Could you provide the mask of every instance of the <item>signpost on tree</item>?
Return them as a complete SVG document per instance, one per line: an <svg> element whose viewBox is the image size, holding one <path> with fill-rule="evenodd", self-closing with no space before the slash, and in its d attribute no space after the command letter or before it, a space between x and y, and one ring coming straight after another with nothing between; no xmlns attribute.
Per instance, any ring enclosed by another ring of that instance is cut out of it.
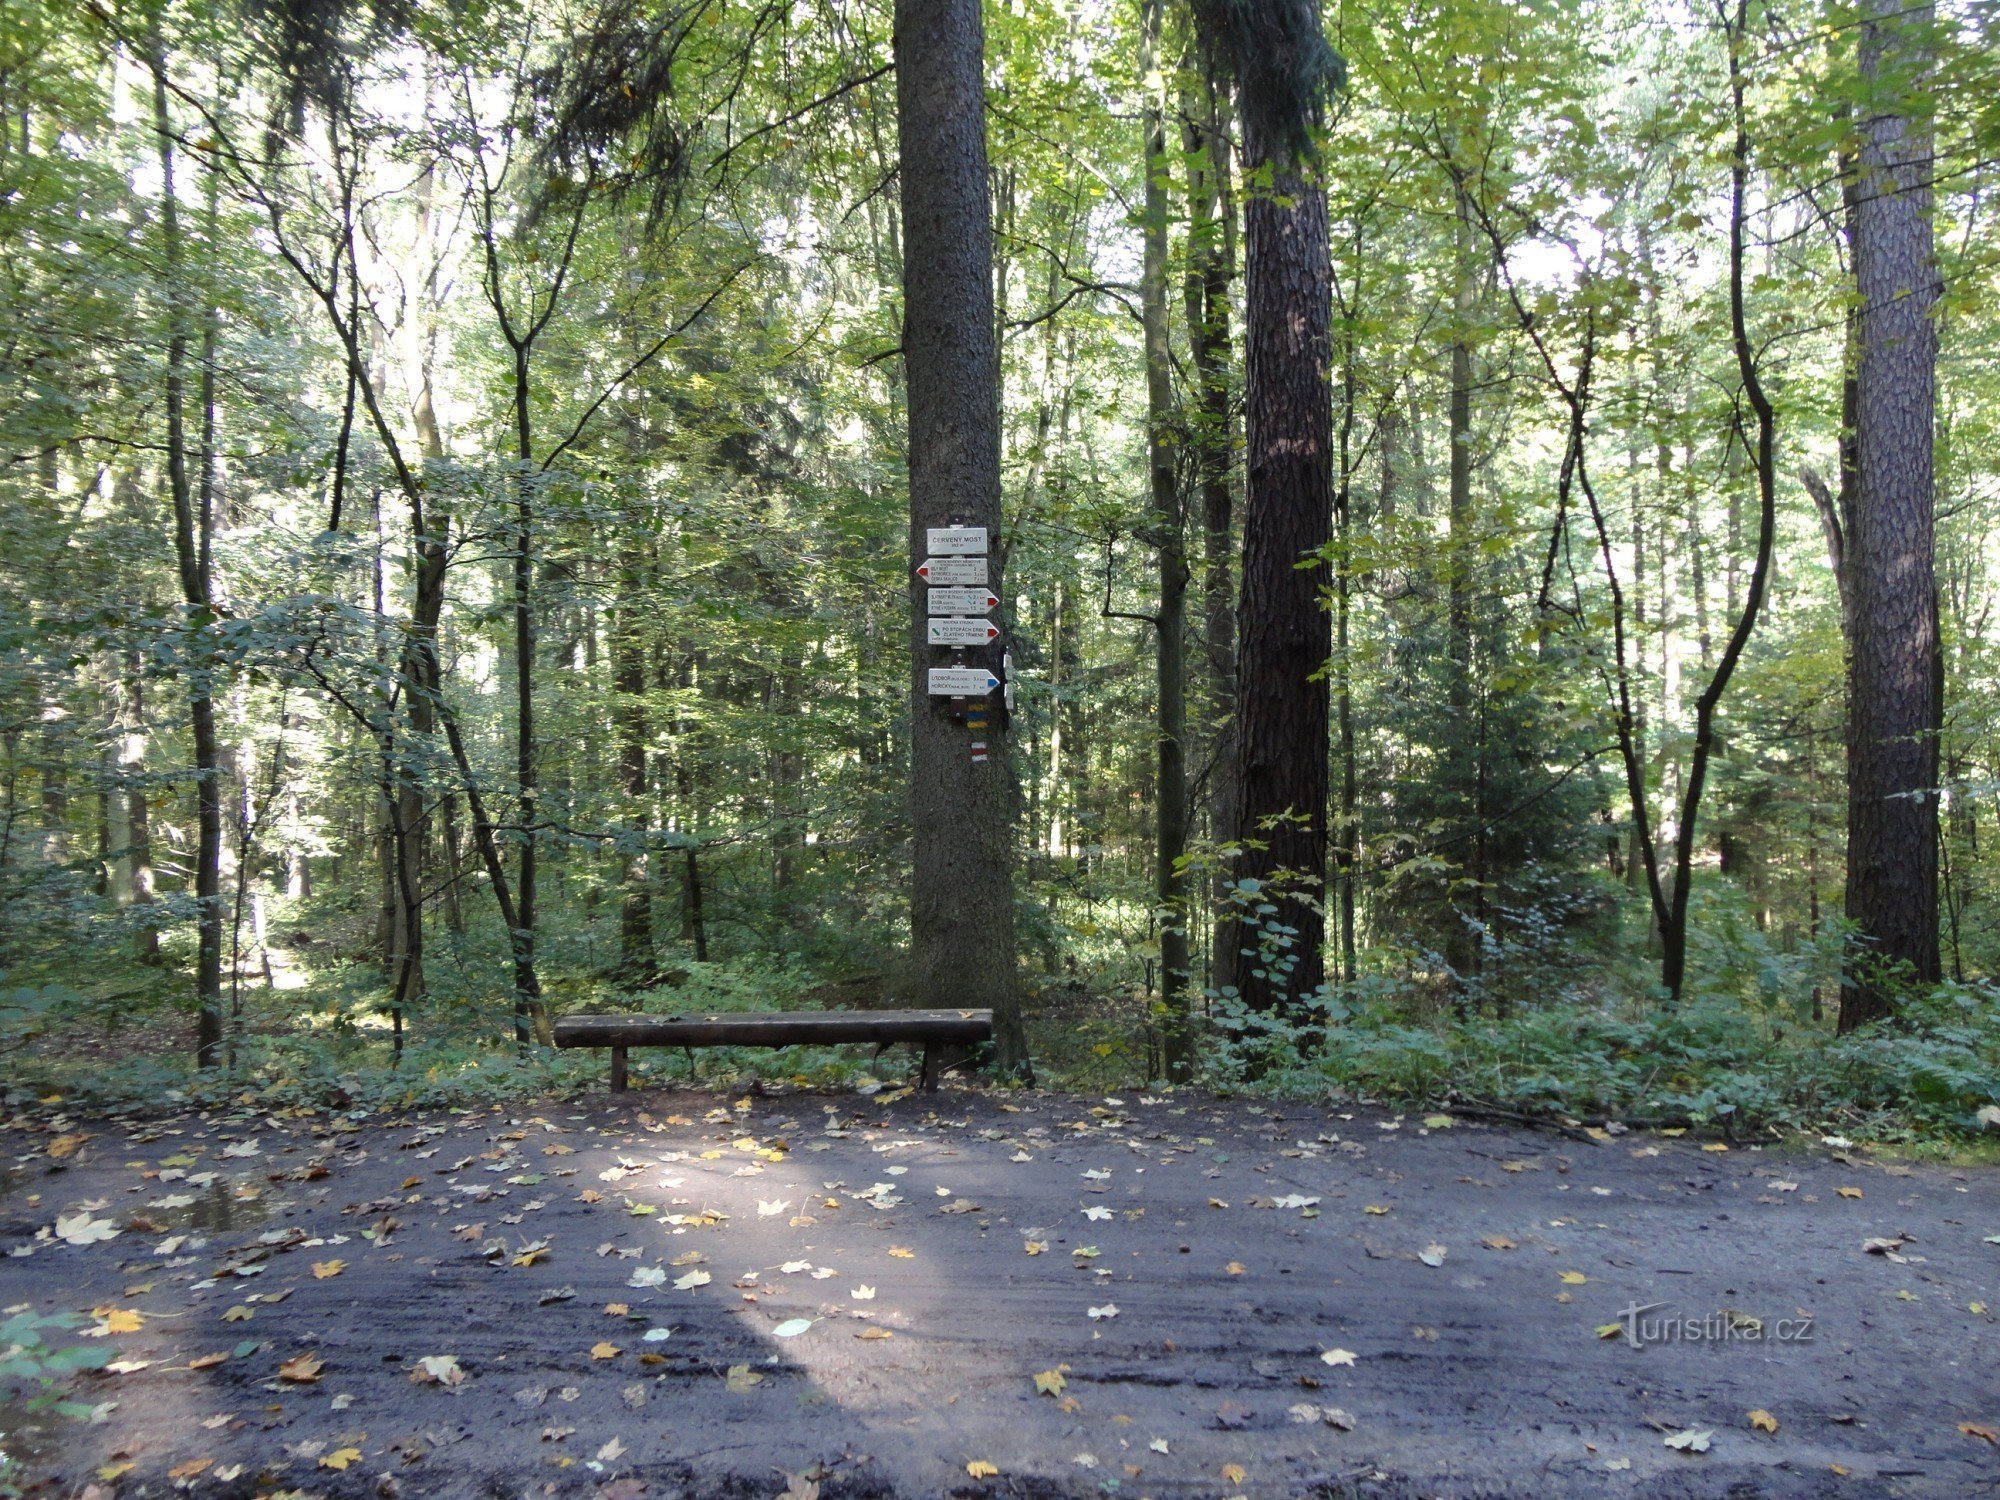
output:
<svg viewBox="0 0 2000 1500"><path fill-rule="evenodd" d="M912 892L911 953L914 1003L928 1008L990 1008L994 1014L995 1064L1002 1073L1025 1077L1029 1069L1020 1013L1012 884L1018 793L1005 748L1008 712L1004 634L985 620L1003 599L1005 549L994 545L1000 522L999 369L994 327L992 238L984 115L983 24L979 0L897 0L894 33L898 107L910 511Z"/></svg>

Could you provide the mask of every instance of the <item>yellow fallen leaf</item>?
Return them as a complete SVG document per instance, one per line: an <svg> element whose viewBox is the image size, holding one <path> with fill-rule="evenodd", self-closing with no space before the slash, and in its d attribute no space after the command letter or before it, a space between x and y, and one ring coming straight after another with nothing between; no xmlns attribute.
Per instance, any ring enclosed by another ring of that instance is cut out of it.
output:
<svg viewBox="0 0 2000 1500"><path fill-rule="evenodd" d="M1988 1312L1988 1304L1979 1301L1968 1302L1968 1310L1976 1315L1985 1316Z"/></svg>
<svg viewBox="0 0 2000 1500"><path fill-rule="evenodd" d="M1836 1187L1836 1195L1844 1199L1858 1200L1864 1197L1863 1190L1857 1187L1847 1186Z"/></svg>
<svg viewBox="0 0 2000 1500"><path fill-rule="evenodd" d="M1247 1476L1247 1471L1241 1464L1229 1463L1222 1466L1221 1475L1225 1482L1232 1485L1237 1485L1243 1483Z"/></svg>
<svg viewBox="0 0 2000 1500"><path fill-rule="evenodd" d="M317 1279L328 1279L340 1275L345 1268L345 1261L338 1259L334 1259L322 1262L314 1262L311 1267L313 1276Z"/></svg>
<svg viewBox="0 0 2000 1500"><path fill-rule="evenodd" d="M317 1354L305 1353L281 1364L278 1371L279 1378L295 1383L312 1383L318 1381L324 1368L324 1362Z"/></svg>
<svg viewBox="0 0 2000 1500"><path fill-rule="evenodd" d="M1503 1235L1494 1234L1484 1237L1482 1243L1486 1248L1497 1251L1509 1251L1517 1248L1516 1242Z"/></svg>
<svg viewBox="0 0 2000 1500"><path fill-rule="evenodd" d="M605 1304L604 1313L610 1316L626 1316L629 1312L629 1305L622 1302L613 1302Z"/></svg>
<svg viewBox="0 0 2000 1500"><path fill-rule="evenodd" d="M1716 1153L1727 1153L1731 1148L1725 1143L1707 1143L1700 1148L1705 1152Z"/></svg>
<svg viewBox="0 0 2000 1500"><path fill-rule="evenodd" d="M856 1336L858 1339L874 1341L890 1339L894 1337L893 1332L884 1328L872 1326L859 1331Z"/></svg>
<svg viewBox="0 0 2000 1500"><path fill-rule="evenodd" d="M248 1321L253 1315L253 1310L246 1305L235 1305L226 1310L223 1316L223 1320L229 1322L235 1322Z"/></svg>
<svg viewBox="0 0 2000 1500"><path fill-rule="evenodd" d="M1044 1253L1049 1248L1046 1241L1026 1241L1024 1246L1026 1254L1032 1256Z"/></svg>
<svg viewBox="0 0 2000 1500"><path fill-rule="evenodd" d="M1391 1211L1388 1205L1367 1205L1363 1208L1365 1213L1371 1215L1386 1215Z"/></svg>
<svg viewBox="0 0 2000 1500"><path fill-rule="evenodd" d="M578 1194L578 1200L586 1204L595 1204L603 1201L603 1194L595 1189L586 1189Z"/></svg>
<svg viewBox="0 0 2000 1500"><path fill-rule="evenodd" d="M361 1451L354 1447L345 1447L324 1455L317 1461L320 1467L342 1472L352 1464L360 1460L362 1456Z"/></svg>
<svg viewBox="0 0 2000 1500"><path fill-rule="evenodd" d="M107 1463L96 1470L96 1478L109 1484L135 1468L135 1463L130 1461Z"/></svg>
<svg viewBox="0 0 2000 1500"><path fill-rule="evenodd" d="M1240 1276L1247 1273L1247 1269L1242 1262L1232 1261L1225 1268L1226 1275L1235 1276Z"/></svg>
<svg viewBox="0 0 2000 1500"><path fill-rule="evenodd" d="M1746 1416L1752 1429L1775 1434L1779 1429L1779 1422L1769 1411L1761 1408L1751 1410Z"/></svg>
<svg viewBox="0 0 2000 1500"><path fill-rule="evenodd" d="M1562 1283L1568 1285L1580 1285L1587 1284L1588 1279L1586 1274L1576 1270L1568 1270L1561 1273L1559 1278Z"/></svg>
<svg viewBox="0 0 2000 1500"><path fill-rule="evenodd" d="M591 1348L590 1353L592 1358L596 1360L607 1360L616 1358L621 1352L618 1347L606 1341L600 1341Z"/></svg>
<svg viewBox="0 0 2000 1500"><path fill-rule="evenodd" d="M106 1334L120 1334L138 1332L143 1327L144 1315L135 1310L104 1307L95 1310L102 1323L102 1332Z"/></svg>
<svg viewBox="0 0 2000 1500"><path fill-rule="evenodd" d="M906 1247L892 1246L887 1253L893 1258L914 1259L914 1251Z"/></svg>
<svg viewBox="0 0 2000 1500"><path fill-rule="evenodd" d="M1625 1324L1617 1322L1597 1326L1594 1331L1596 1336L1602 1339L1609 1339L1617 1337L1625 1332Z"/></svg>
<svg viewBox="0 0 2000 1500"><path fill-rule="evenodd" d="M965 1465L966 1471L970 1477L977 1479L984 1479L996 1477L1000 1471L994 1464L983 1460L972 1460Z"/></svg>
<svg viewBox="0 0 2000 1500"><path fill-rule="evenodd" d="M1038 1393L1058 1397L1067 1385L1065 1376L1056 1368L1033 1375L1033 1382Z"/></svg>
<svg viewBox="0 0 2000 1500"><path fill-rule="evenodd" d="M49 1143L47 1154L54 1159L64 1159L74 1154L87 1140L88 1136L80 1133L59 1136Z"/></svg>
<svg viewBox="0 0 2000 1500"><path fill-rule="evenodd" d="M1664 1128L1659 1131L1660 1135L1670 1138L1677 1138L1685 1136L1687 1132L1685 1127L1675 1127L1673 1128Z"/></svg>

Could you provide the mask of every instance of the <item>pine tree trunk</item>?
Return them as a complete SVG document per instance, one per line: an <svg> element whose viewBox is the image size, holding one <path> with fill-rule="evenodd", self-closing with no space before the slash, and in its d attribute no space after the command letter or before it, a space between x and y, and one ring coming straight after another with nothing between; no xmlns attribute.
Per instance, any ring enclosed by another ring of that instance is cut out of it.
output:
<svg viewBox="0 0 2000 1500"><path fill-rule="evenodd" d="M1008 750L1006 717L998 689L990 696L984 733L974 733L927 692L927 668L942 659L926 642L926 589L913 568L927 555L926 529L953 524L985 526L993 543L988 584L1004 603L1005 538L1000 535L999 367L994 339L993 260L984 118L984 37L979 0L897 0L895 28L903 233L904 355L909 431L913 870L911 936L916 996L924 1007L989 1007L995 1012L997 1067L1006 1074L1028 1071L1016 966L1013 835L1018 797ZM996 646L965 651L965 665L1002 672L1002 654ZM975 739L990 746L986 759L972 759Z"/></svg>
<svg viewBox="0 0 2000 1500"><path fill-rule="evenodd" d="M1933 436L1937 340L1930 312L1938 294L1929 187L1931 132L1923 117L1926 62L1922 34L1934 21L1930 6L1905 7L1900 0L1870 0L1858 50L1864 84L1875 93L1860 128L1852 249L1857 289L1853 508L1845 556L1854 613L1850 681L1847 917L1856 927L1858 947L1841 998L1840 1029L1844 1032L1891 1013L1900 986L1935 982L1939 978L1937 819L1938 640L1934 574Z"/></svg>
<svg viewBox="0 0 2000 1500"><path fill-rule="evenodd" d="M1166 1017L1164 1060L1168 1078L1180 1082L1192 1077L1194 1065L1194 1037L1187 999L1189 968L1187 880L1181 864L1187 845L1186 728L1184 651L1188 570L1174 455L1172 361L1168 330L1166 152L1165 105L1158 84L1149 84L1144 129L1144 232L1141 301L1148 405L1148 457L1153 543L1157 559L1156 680L1155 892L1160 922L1160 1001ZM1146 0L1141 76L1156 73L1164 0Z"/></svg>
<svg viewBox="0 0 2000 1500"><path fill-rule="evenodd" d="M1306 173L1295 146L1298 100L1285 98L1268 60L1237 57L1244 175L1269 173L1269 183L1245 203L1245 343L1247 458L1236 723L1240 837L1255 843L1236 862L1236 878L1256 893L1247 915L1221 946L1218 988L1232 986L1255 1011L1282 1010L1317 991L1323 982L1324 897L1328 850L1329 687L1322 672L1331 651L1330 621L1320 599L1323 570L1301 564L1324 552L1331 538L1332 482L1330 360L1331 270L1325 193ZM1286 0L1284 25L1318 40L1317 8Z"/></svg>
<svg viewBox="0 0 2000 1500"><path fill-rule="evenodd" d="M153 115L161 172L161 238L169 308L169 323L165 389L169 485L173 510L175 550L183 598L191 617L185 645L190 657L185 669L195 764L197 807L197 843L192 883L196 906L197 1063L205 1069L222 1063L221 951L223 918L220 869L222 828L221 771L214 703L215 658L206 640L214 612L209 562L212 516L208 505L198 506L189 470L185 410L190 317L185 246L176 197L174 139L163 50L156 39L148 62L153 78Z"/></svg>

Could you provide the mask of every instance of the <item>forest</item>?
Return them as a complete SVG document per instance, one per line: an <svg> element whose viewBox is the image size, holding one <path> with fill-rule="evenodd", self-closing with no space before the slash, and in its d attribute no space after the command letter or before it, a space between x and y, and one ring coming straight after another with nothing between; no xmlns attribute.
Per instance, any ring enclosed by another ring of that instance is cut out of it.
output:
<svg viewBox="0 0 2000 1500"><path fill-rule="evenodd" d="M602 1059L546 1046L564 1014L992 1008L995 1038L959 1071L1087 1091L1169 1086L1444 1103L1511 1116L1958 1134L2000 1127L2000 622L1993 618L2000 408L2000 16L1986 5L1867 0L903 0L0 0L0 1037L9 1103L260 1100L272 1105L454 1105L592 1084ZM849 1047L638 1054L644 1079L866 1082L902 1068ZM979 561L939 570L994 600L939 607L919 568L947 527L980 529Z"/></svg>

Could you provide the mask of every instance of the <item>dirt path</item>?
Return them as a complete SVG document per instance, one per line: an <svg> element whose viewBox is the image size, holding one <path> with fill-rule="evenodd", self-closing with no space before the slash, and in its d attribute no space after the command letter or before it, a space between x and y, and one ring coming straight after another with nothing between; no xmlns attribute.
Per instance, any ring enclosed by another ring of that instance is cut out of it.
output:
<svg viewBox="0 0 2000 1500"><path fill-rule="evenodd" d="M658 1095L327 1128L261 1117L68 1126L0 1135L0 1306L99 1312L118 1370L84 1380L97 1423L13 1420L14 1479L31 1493L377 1495L832 1496L1979 1495L2000 1491L2000 1346L1990 1308L2000 1301L2000 1176L1629 1135L1597 1141L1254 1102L947 1093L934 1097ZM1644 1304L1656 1334L1676 1315L1708 1337L1634 1344L1598 1331ZM59 1217L72 1234L120 1233L83 1247L48 1238ZM1706 1452L1669 1448L1684 1433L1708 1433Z"/></svg>

